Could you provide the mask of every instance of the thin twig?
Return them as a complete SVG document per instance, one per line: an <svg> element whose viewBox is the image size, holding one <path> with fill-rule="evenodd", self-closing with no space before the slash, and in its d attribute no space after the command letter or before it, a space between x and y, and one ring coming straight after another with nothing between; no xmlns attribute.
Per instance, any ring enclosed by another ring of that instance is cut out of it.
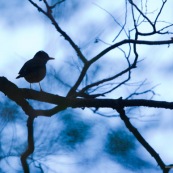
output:
<svg viewBox="0 0 173 173"><path fill-rule="evenodd" d="M158 19L161 14L162 11L167 1L167 0L163 1L162 0L162 5L159 11L159 12L156 17L154 23L155 26L156 24Z"/></svg>
<svg viewBox="0 0 173 173"><path fill-rule="evenodd" d="M132 6L132 8L135 7L135 8L139 13L139 14L143 16L143 18L147 20L149 24L153 27L153 30L155 30L155 26L147 16L143 13L133 1L134 0L129 0L129 2Z"/></svg>
<svg viewBox="0 0 173 173"><path fill-rule="evenodd" d="M173 40L169 40L157 41L139 40L129 39L125 39L112 45L108 47L102 51L90 60L89 63L91 64L95 62L99 59L104 55L111 51L112 50L116 48L125 44L132 44L136 43L134 44L149 45L161 45L168 44L166 45L173 44Z"/></svg>

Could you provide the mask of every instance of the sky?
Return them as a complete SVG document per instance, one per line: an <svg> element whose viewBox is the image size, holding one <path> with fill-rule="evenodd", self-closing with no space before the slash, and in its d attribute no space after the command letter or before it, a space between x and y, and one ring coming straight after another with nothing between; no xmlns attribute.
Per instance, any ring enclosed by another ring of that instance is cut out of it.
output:
<svg viewBox="0 0 173 173"><path fill-rule="evenodd" d="M27 60L32 58L37 51L42 50L46 51L50 56L55 57L55 61L52 64L48 62L48 68L54 67L59 70L63 69L67 70L68 68L67 62L75 60L76 56L74 52L69 46L67 42L58 34L52 24L27 1L22 2L17 0L9 3L8 1L2 0L0 3L0 9L1 13L0 18L0 31L1 35L0 44L0 74L16 84L20 87L29 87L28 83L22 79L17 80L15 79L21 67ZM90 58L96 54L106 46L103 44L94 44L95 37L99 37L111 44L118 28L113 19L102 7L115 16L118 21L122 21L124 11L121 0L115 7L114 4L114 0L108 2L104 0L99 0L95 1L81 1L75 12L70 12L71 7L64 5L62 9L56 7L54 15L59 19L61 25L65 30L75 41L82 49L85 55ZM172 60L173 46L164 45L160 49L160 46L147 46L139 47L140 57L140 61L137 68L132 73L134 79L133 82L138 82L146 79L148 87L156 86L155 89L156 95L153 99L168 101L172 101L173 95L172 88L173 82L172 78L173 64ZM173 146L172 125L173 120L172 115L172 111L166 110L159 110L147 109L140 108L133 116L132 122L136 125L137 128L141 128L142 133L148 141L158 152L165 162L171 163L173 153L170 146ZM107 157L102 157L95 167L101 171L109 168L123 170L122 166L117 164L117 165L112 161L107 162ZM172 2L168 0L168 4L166 7L161 20L167 19L167 21L172 22L172 12ZM152 15L155 10L159 7L159 3L152 4L152 1L150 0L148 8ZM153 37L157 40L168 39L172 36L166 36ZM63 155L60 155L60 160L64 160L68 162L68 158ZM59 169L64 173L68 172L68 169L63 167ZM105 120L111 126L116 125L110 121L112 120ZM69 163L72 172L76 172L76 167L73 168ZM91 146L93 141L89 141L85 146ZM115 68L120 69L121 65L117 64ZM94 173L95 169L89 171L89 173ZM100 164L105 162L105 159L108 165ZM138 152L145 150L141 147ZM41 82L46 85L47 80ZM117 97L117 98L122 95L121 91ZM84 168L80 167L81 171L84 172ZM107 68L113 69L114 65ZM95 149L92 154L97 154ZM113 59L111 53L110 62ZM64 13L64 9L69 12ZM143 30L148 30L144 26ZM126 89L127 94L130 90ZM59 94L64 95L63 91ZM115 29L111 27L115 25ZM72 155L71 157L76 161L76 157L75 160ZM64 73L63 70L59 72ZM60 161L59 166L62 165ZM40 4L43 2L37 2ZM106 63L106 60L102 62Z"/></svg>
<svg viewBox="0 0 173 173"><path fill-rule="evenodd" d="M31 59L38 50L44 50L56 58L55 64L60 68L63 66L62 62L66 61L66 56L70 56L71 50L67 52L66 49L67 44L55 31L53 27L42 14L37 11L28 1L21 2L15 1L9 4L3 0L0 7L2 10L0 19L1 23L0 29L1 35L0 45L1 43L0 54L1 59L0 70L1 76L5 76L13 82L18 83L21 81L15 79L16 76L23 64L29 59ZM71 35L82 48L86 49L86 55L91 47L90 44L98 34L107 35L106 41L107 39L110 43L111 36L109 26L114 24L113 19L105 12L99 8L103 7L111 13L114 14L117 10L121 11L116 17L117 20L122 18L122 12L123 14L121 3L116 4L116 9L111 3L107 3L101 0L99 1L85 3L85 6L78 11L71 17L67 19L67 22L60 22L70 36ZM140 58L145 60L138 64L150 69L150 82L152 82L154 86L157 85L156 92L165 100L170 101L172 97L171 86L171 76L168 71L172 68L170 61L171 53L172 55L171 45L169 49L167 45L164 45L161 50L158 50L158 46L144 46ZM89 57L91 57L104 47L104 45L99 45L98 47L94 47L94 51L90 51ZM77 22L77 28L73 28L74 19L77 20L79 14L87 20L81 20ZM170 11L169 15L167 15L168 21L170 21L171 12L169 9L170 5L168 4L166 8ZM152 57L148 56L148 52L153 51ZM148 74L143 72L144 78L147 78ZM11 73L11 70L6 69L13 69L15 73ZM66 20L66 17L62 17L62 21ZM97 26L94 25L95 20L97 20ZM85 8L89 9L89 16L88 11L84 10ZM157 39L160 39L166 38L162 36ZM106 19L108 25L104 25ZM78 35L79 31L81 32L80 38ZM165 72L167 76L167 80L165 80ZM93 23L94 31L92 28L92 22ZM136 80L140 77L135 76ZM86 35L86 27L88 31ZM166 94L168 90L170 94ZM87 27L88 23L91 24ZM59 14L62 14L61 10ZM61 46L63 44L65 48Z"/></svg>

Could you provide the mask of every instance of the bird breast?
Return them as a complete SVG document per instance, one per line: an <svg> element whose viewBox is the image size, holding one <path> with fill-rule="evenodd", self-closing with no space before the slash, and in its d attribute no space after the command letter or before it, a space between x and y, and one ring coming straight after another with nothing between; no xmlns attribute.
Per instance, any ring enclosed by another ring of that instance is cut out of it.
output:
<svg viewBox="0 0 173 173"><path fill-rule="evenodd" d="M42 67L38 67L37 69L30 71L30 73L29 73L25 76L23 77L30 83L38 83L39 82L45 77L46 73L46 66L40 66Z"/></svg>

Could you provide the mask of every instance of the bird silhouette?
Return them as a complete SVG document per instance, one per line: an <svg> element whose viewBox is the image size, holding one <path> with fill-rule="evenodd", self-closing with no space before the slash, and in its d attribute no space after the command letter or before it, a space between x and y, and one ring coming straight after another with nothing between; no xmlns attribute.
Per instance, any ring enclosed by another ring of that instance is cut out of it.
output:
<svg viewBox="0 0 173 173"><path fill-rule="evenodd" d="M48 60L52 60L55 58L49 57L49 56L46 52L42 51L40 51L36 53L33 58L27 61L20 70L18 74L20 74L15 78L17 79L22 77L26 78L24 79L30 83L30 90L31 88L31 83L39 83L40 89L40 91L42 91L41 84L40 86L40 81L45 77L46 73L46 64Z"/></svg>

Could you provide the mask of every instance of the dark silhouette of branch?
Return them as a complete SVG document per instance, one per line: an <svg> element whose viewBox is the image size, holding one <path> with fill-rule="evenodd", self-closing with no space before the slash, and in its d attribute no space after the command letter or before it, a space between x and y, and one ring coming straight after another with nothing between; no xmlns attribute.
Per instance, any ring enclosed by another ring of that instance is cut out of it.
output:
<svg viewBox="0 0 173 173"><path fill-rule="evenodd" d="M73 87L72 86L67 95L69 98L69 96L72 97L72 96L75 97L76 95L76 91L79 85L80 85L84 78L86 74L88 69L89 69L90 65L89 63L86 63L83 68L78 78Z"/></svg>
<svg viewBox="0 0 173 173"><path fill-rule="evenodd" d="M28 120L27 124L28 130L28 147L26 151L21 155L21 161L24 172L24 173L28 173L30 172L29 169L27 162L27 159L29 155L33 153L34 149L33 132L33 126L34 114L35 110L34 110L23 96L22 92L20 90L16 85L9 81L4 77L0 77L0 91L4 93L4 94L8 96L8 98L14 101L22 108L26 115L28 115Z"/></svg>
<svg viewBox="0 0 173 173"><path fill-rule="evenodd" d="M46 0L44 0L45 6L46 4L47 12L45 11L35 3L31 0L28 0L31 4L37 8L39 12L41 12L50 19L50 20L56 29L65 39L66 40L69 42L72 47L76 52L79 58L80 58L83 63L86 63L87 61L85 57L80 50L80 48L78 47L67 33L63 31L56 21L54 17L52 15L52 10L51 6L49 6Z"/></svg>
<svg viewBox="0 0 173 173"><path fill-rule="evenodd" d="M154 24L155 26L157 22L159 17L161 14L165 5L167 1L168 0L163 0L162 3L161 7L155 19Z"/></svg>
<svg viewBox="0 0 173 173"><path fill-rule="evenodd" d="M132 65L126 68L126 69L115 75L104 79L102 79L98 81L86 86L82 89L81 89L80 93L82 93L95 86L97 86L103 83L108 82L117 78L128 72L132 69L136 67L136 64L132 64Z"/></svg>
<svg viewBox="0 0 173 173"><path fill-rule="evenodd" d="M24 112L28 112L28 114L26 114L33 117L42 116L51 116L56 113L65 109L68 107L77 108L91 107L98 108L110 108L117 109L120 105L124 107L131 107L142 106L156 108L173 109L173 102L158 101L150 100L138 99L128 100L120 98L116 99L95 99L91 98L87 99L83 98L78 98L64 97L44 92L39 92L34 90L28 89L20 89L14 84L8 80L4 77L0 77L0 84L0 91L2 92L8 97L12 100L16 102L19 106L21 106ZM48 103L56 105L54 108L47 110L39 110L33 109L29 104L29 111L28 111L28 107L23 106L18 100L22 100L22 102L26 102L28 104L25 99L30 99ZM2 86L6 86L4 91L3 87L1 87ZM15 90L15 93L11 92Z"/></svg>
<svg viewBox="0 0 173 173"><path fill-rule="evenodd" d="M154 158L160 167L163 171L163 173L168 173L170 169L170 168L167 167L162 160L159 155L147 142L142 136L139 132L131 123L129 119L126 115L124 110L123 107L119 107L121 108L115 109L119 112L120 116L120 117L124 122L129 131L132 132L132 133L136 138L142 145L151 155L153 158L154 156Z"/></svg>
<svg viewBox="0 0 173 173"><path fill-rule="evenodd" d="M162 28L158 30L157 30L156 26L157 28L157 23L162 21L158 21L159 18L162 12L167 1L168 0L163 0L162 3L162 4L157 15L156 16L154 21L152 22L143 11L139 8L138 7L133 1L134 0L129 0L130 5L131 3L132 13L134 13L134 9L135 9L139 12L139 16L142 16L143 18L142 22L139 23L141 24L137 24L136 20L133 15L133 20L136 22L134 22L136 27L143 23L144 22L148 22L151 26L153 30L150 32L145 33L138 31L137 32L138 35L143 36L150 36L156 34L165 34L172 33L168 31L164 32L160 32L162 31L166 29L166 28L170 28L172 25L173 24L167 25L168 26ZM163 21L161 22L165 23L167 22ZM146 2L147 4L147 1Z"/></svg>
<svg viewBox="0 0 173 173"><path fill-rule="evenodd" d="M116 48L125 44L132 44L136 43L134 44L147 45L163 45L168 44L166 45L173 44L173 40L169 39L171 40L154 41L141 40L125 39L112 45L108 47L102 51L97 55L90 60L89 63L91 63L91 64L95 62L99 59L104 55L110 51Z"/></svg>
<svg viewBox="0 0 173 173"><path fill-rule="evenodd" d="M152 26L154 31L155 31L155 26L151 20L143 13L133 1L134 0L129 0L129 2L132 6L132 9L134 7L139 13L139 14L143 16L144 20L145 18L147 22Z"/></svg>
<svg viewBox="0 0 173 173"><path fill-rule="evenodd" d="M30 116L34 116L35 114L34 115L34 110L23 96L22 92L21 92L17 86L8 80L4 77L0 77L0 91L4 93L4 94L8 96L8 98L14 101L22 108L26 115Z"/></svg>
<svg viewBox="0 0 173 173"><path fill-rule="evenodd" d="M45 11L35 3L31 0L28 1L34 6L41 12L48 17L56 29L70 44L76 52L78 56L84 64L83 70L82 71L78 79L67 95L73 97L71 96L75 97L75 92L78 87L82 81L89 67L89 64L86 62L88 62L84 55L82 53L79 47L78 47L67 33L63 31L56 21L54 17L52 16L52 12L51 5L50 7L46 0L44 0L45 6L46 4L47 12Z"/></svg>
<svg viewBox="0 0 173 173"><path fill-rule="evenodd" d="M168 172L170 168L169 167L165 167L165 165L159 156L152 147L148 144L137 130L133 127L128 118L125 114L125 111L120 107L131 106L142 106L153 107L168 108L173 109L173 103L155 101L147 100L124 100L120 98L118 99L87 99L69 98L65 98L57 95L53 95L48 93L42 92L38 92L33 90L25 89L21 89L17 88L17 86L3 77L0 77L0 90L11 99L13 100L22 107L25 112L27 112L27 106L24 106L29 104L26 101L26 99L32 99L36 100L50 103L54 104L58 104L61 106L56 106L55 108L48 110L37 110L31 109L32 111L31 112L35 114L35 117L41 115L47 116L51 116L58 112L59 111L63 110L67 107L75 107L73 108L79 107L83 108L84 107L89 107L100 108L107 107L112 108L117 110L120 114L121 119L124 121L127 127L134 135L137 139L155 159L163 171L166 173ZM23 167L24 173L29 173L29 167L27 161L28 156L32 154L34 150L33 127L34 116L30 116L29 115L27 124L28 128L28 147L26 151L21 155L21 162ZM22 106L21 101L26 103ZM11 91L15 91L15 94L11 92Z"/></svg>
<svg viewBox="0 0 173 173"><path fill-rule="evenodd" d="M64 107L81 108L87 107L104 108L112 108L116 109L119 105L122 105L124 107L133 107L140 106L156 108L173 109L173 102L160 101L150 100L140 99L124 100L119 98L117 99L92 99L74 98L68 98L55 95L43 92L44 93L42 93L35 91L31 90L33 91L27 91L23 94L26 96L26 99L31 99L49 103L60 105L63 105ZM34 93L32 95L28 94L30 93ZM41 115L37 113L37 116Z"/></svg>
<svg viewBox="0 0 173 173"><path fill-rule="evenodd" d="M99 8L107 13L114 21L120 28L119 32L117 34L113 40L113 42L119 37L123 30L125 34L128 38L128 34L126 30L125 31L125 27L127 20L127 2L125 2L125 17L124 24L123 25L119 23L117 19L108 11L99 5L95 3L92 3L95 5Z"/></svg>
<svg viewBox="0 0 173 173"><path fill-rule="evenodd" d="M28 140L28 145L26 150L21 156L21 161L24 172L25 173L30 173L29 168L29 164L28 166L27 160L28 156L30 156L34 151L34 139L33 135L34 137L33 130L33 126L34 118L30 116L29 115L27 122L28 134L28 138L27 142Z"/></svg>
<svg viewBox="0 0 173 173"><path fill-rule="evenodd" d="M126 39L116 43L110 46L102 51L97 55L91 59L91 60L86 63L85 64L82 70L82 71L79 76L78 79L74 85L71 89L68 94L68 96L72 96L73 94L75 97L75 92L85 76L87 71L91 65L105 55L105 54L118 47L125 44L134 44L134 50L136 50L136 44L151 45L156 45L173 44L173 40L154 41L137 40L137 37L135 40L131 39ZM138 56L137 51L135 51L135 57L136 55L134 63L135 65L137 62ZM135 67L133 66L132 66L133 68Z"/></svg>
<svg viewBox="0 0 173 173"><path fill-rule="evenodd" d="M153 22L147 14L147 11L143 13L143 7L139 8L132 0L125 1L125 16L123 25L108 11L98 5L96 5L112 17L115 23L121 28L115 37L114 42L117 38L121 38L121 40L111 45L110 44L94 56L89 60L84 55L82 51L69 35L61 28L52 13L54 8L59 4L66 0L62 0L51 5L50 5L47 0L42 0L44 6L44 9L32 0L28 0L38 11L44 14L51 22L57 31L69 44L73 48L79 59L84 63L81 71L66 97L64 97L44 92L39 92L28 89L21 89L4 77L0 77L0 91L4 93L8 98L12 100L18 105L19 105L28 117L27 125L28 129L28 145L26 151L21 156L21 160L24 172L25 173L29 173L29 166L27 162L28 157L34 152L33 123L36 116L47 116L49 117L69 107L76 108L95 108L96 110L100 108L108 108L117 110L129 131L131 131L136 138L154 158L164 173L169 172L169 164L167 167L165 164L157 153L147 142L138 131L131 123L124 110L125 107L137 107L142 106L156 108L173 109L173 102L138 99L130 100L121 98L115 99L96 99L96 97L104 95L113 91L131 79L131 70L137 66L139 56L138 52L137 45L169 45L173 43L173 39L167 40L157 40L153 41L144 39L139 40L139 36L149 36L157 34L166 34L170 32L162 32L166 29L172 26L173 24L170 24L157 30L156 24L157 24L167 0L162 0L162 4ZM87 75L88 69L97 61L116 48L120 49L123 52L128 64L128 66L117 74L104 78L85 86L80 91L81 84ZM28 99L53 104L53 108L47 110L33 108L26 99ZM113 86L99 94L94 94L92 95L88 94L88 90L98 87L98 88L107 84L113 84ZM132 29L126 28L127 20L127 5L128 1L131 5L132 22L133 24ZM150 25L152 28L150 32L144 33L140 32L140 25L145 22ZM125 74L128 74L127 78L117 84L113 83L113 80ZM129 55L126 56L124 45L129 45ZM138 94L148 92L149 90L144 91L146 92L136 92L130 95L128 98ZM120 37L124 31L126 38ZM131 56L133 56L133 62L132 62Z"/></svg>
<svg viewBox="0 0 173 173"><path fill-rule="evenodd" d="M41 12L48 17L54 26L57 30L70 44L76 52L84 64L83 68L78 78L73 86L69 91L67 95L75 98L77 95L76 96L76 91L85 77L88 70L91 65L102 57L107 53L116 48L117 48L122 45L127 44L139 44L154 45L169 44L173 43L173 40L155 41L149 41L141 40L137 40L137 37L135 40L131 39L126 39L116 43L110 46L102 51L97 55L94 57L89 61L87 61L87 60L82 53L79 48L73 41L60 27L53 16L52 15L52 11L51 7L46 0L43 1L46 7L47 11L47 12L45 11L35 3L31 0L28 1L34 6ZM113 87L110 91L104 93L108 93L114 90L120 86L115 86L117 87ZM135 65L138 57L136 55L135 60ZM125 82L127 81L129 80L125 80Z"/></svg>
<svg viewBox="0 0 173 173"><path fill-rule="evenodd" d="M146 94L147 93L151 93L152 97L151 98L155 95L157 94L154 92L154 88L157 86L152 87L149 89L143 91L139 91L142 86L145 85L145 81L147 80L145 80L135 89L136 90L132 92L134 93L132 93L127 97L126 98L126 99L130 99L134 97L133 96Z"/></svg>
<svg viewBox="0 0 173 173"><path fill-rule="evenodd" d="M62 0L55 3L55 4L50 6L51 9L55 8L56 6L64 2L66 0Z"/></svg>

